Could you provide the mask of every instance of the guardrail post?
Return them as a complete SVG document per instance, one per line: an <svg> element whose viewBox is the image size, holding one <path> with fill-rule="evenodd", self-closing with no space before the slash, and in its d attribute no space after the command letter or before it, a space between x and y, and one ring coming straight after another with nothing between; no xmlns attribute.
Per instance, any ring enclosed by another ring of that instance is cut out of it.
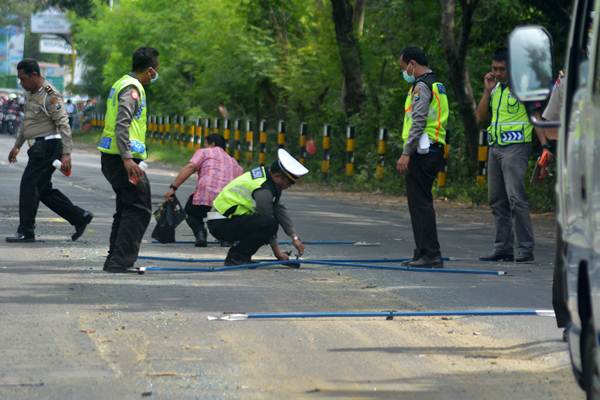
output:
<svg viewBox="0 0 600 400"><path fill-rule="evenodd" d="M216 134L220 134L221 124L221 120L218 118L214 118L214 123L212 131L212 133Z"/></svg>
<svg viewBox="0 0 600 400"><path fill-rule="evenodd" d="M253 143L254 139L253 124L251 120L247 120L246 123L246 146L247 144L246 153L246 160L248 163L252 163L253 159Z"/></svg>
<svg viewBox="0 0 600 400"><path fill-rule="evenodd" d="M487 135L487 130L481 130L479 136L478 159L478 167L476 181L478 185L482 186L486 184L487 174L487 160L488 156Z"/></svg>
<svg viewBox="0 0 600 400"><path fill-rule="evenodd" d="M267 141L266 124L266 119L265 121L264 119L260 121L259 130L259 165L263 166L265 165L266 157L266 145Z"/></svg>
<svg viewBox="0 0 600 400"><path fill-rule="evenodd" d="M236 119L234 123L234 156L235 160L239 162L239 161L241 157L241 121L240 119Z"/></svg>
<svg viewBox="0 0 600 400"><path fill-rule="evenodd" d="M299 162L303 164L305 164L306 154L306 140L308 127L306 123L305 122L301 122L300 126L299 145L299 151L300 157Z"/></svg>
<svg viewBox="0 0 600 400"><path fill-rule="evenodd" d="M173 127L174 131L173 134L174 142L177 144L181 143L180 142L180 117L176 115L175 114L173 123L174 121Z"/></svg>
<svg viewBox="0 0 600 400"><path fill-rule="evenodd" d="M386 143L388 139L388 130L385 128L380 128L379 133L377 147L378 163L377 163L375 175L378 180L382 180L384 176L385 159L386 147Z"/></svg>
<svg viewBox="0 0 600 400"><path fill-rule="evenodd" d="M159 130L161 146L165 144L165 132L164 119L163 115L158 117L159 121Z"/></svg>
<svg viewBox="0 0 600 400"><path fill-rule="evenodd" d="M211 123L210 118L205 118L204 125L204 138L205 138L210 135L211 125Z"/></svg>
<svg viewBox="0 0 600 400"><path fill-rule="evenodd" d="M348 176L354 176L354 161L355 139L355 126L347 126L346 139L346 157L345 174Z"/></svg>
<svg viewBox="0 0 600 400"><path fill-rule="evenodd" d="M196 118L195 122L194 131L194 137L195 135L194 144L194 148L196 149L200 149L202 144L202 119L200 118Z"/></svg>
<svg viewBox="0 0 600 400"><path fill-rule="evenodd" d="M223 121L223 136L225 140L226 144L226 152L230 155L232 154L231 145L230 140L231 142L231 139L230 120L226 118Z"/></svg>
<svg viewBox="0 0 600 400"><path fill-rule="evenodd" d="M278 131L277 138L278 148L285 148L285 140L286 128L285 121L281 120L278 123Z"/></svg>
<svg viewBox="0 0 600 400"><path fill-rule="evenodd" d="M323 159L321 165L321 171L326 179L329 173L330 167L330 155L331 135L332 131L330 125L325 124L323 128L323 140L322 144L323 150Z"/></svg>

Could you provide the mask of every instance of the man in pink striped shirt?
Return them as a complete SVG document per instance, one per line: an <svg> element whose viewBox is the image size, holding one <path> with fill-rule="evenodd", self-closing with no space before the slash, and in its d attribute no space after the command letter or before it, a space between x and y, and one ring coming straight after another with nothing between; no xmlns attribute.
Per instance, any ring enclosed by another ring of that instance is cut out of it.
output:
<svg viewBox="0 0 600 400"><path fill-rule="evenodd" d="M183 167L165 194L165 198L170 199L176 191L194 172L199 173L195 191L190 196L185 207L186 219L196 238L195 247L207 247L207 231L204 225L204 219L211 208L214 199L226 184L243 173L243 170L234 158L228 155L225 150L226 146L225 138L218 134L212 134L206 137L206 147L196 151L187 165Z"/></svg>

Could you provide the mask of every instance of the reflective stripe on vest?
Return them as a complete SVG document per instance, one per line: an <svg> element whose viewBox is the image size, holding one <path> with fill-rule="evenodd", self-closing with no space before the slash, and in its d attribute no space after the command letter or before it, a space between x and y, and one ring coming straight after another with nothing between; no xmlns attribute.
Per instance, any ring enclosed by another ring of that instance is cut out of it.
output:
<svg viewBox="0 0 600 400"><path fill-rule="evenodd" d="M488 141L491 146L495 144L503 146L520 143L530 143L532 139L533 125L530 123L526 109L511 92L508 87L498 84L495 89L490 101L490 105L492 113L491 125L488 128Z"/></svg>
<svg viewBox="0 0 600 400"><path fill-rule="evenodd" d="M147 159L147 152L145 143L146 125L146 98L145 91L141 83L136 79L129 75L125 75L114 83L108 95L104 130L97 146L99 151L109 154L120 154L116 141L115 133L117 116L119 103L118 99L121 91L128 86L134 85L140 94L140 107L133 116L129 129L130 152L132 153L133 158L143 159Z"/></svg>
<svg viewBox="0 0 600 400"><path fill-rule="evenodd" d="M432 143L439 143L445 146L446 128L449 112L448 101L444 85L438 82L432 83L432 97L430 102L428 115L424 133L427 133L429 138ZM405 103L405 114L404 118L402 136L404 143L407 141L413 121L412 117L413 87L409 91Z"/></svg>
<svg viewBox="0 0 600 400"><path fill-rule="evenodd" d="M254 214L256 208L256 204L252 194L263 185L267 178L265 167L257 167L234 179L225 186L213 202L213 207L221 214L229 218L242 215ZM233 211L229 211L234 207Z"/></svg>

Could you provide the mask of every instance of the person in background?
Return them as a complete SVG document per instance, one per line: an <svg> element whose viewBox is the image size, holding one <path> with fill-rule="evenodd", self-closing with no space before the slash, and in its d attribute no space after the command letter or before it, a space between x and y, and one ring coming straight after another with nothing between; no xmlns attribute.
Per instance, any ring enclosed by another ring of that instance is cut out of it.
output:
<svg viewBox="0 0 600 400"><path fill-rule="evenodd" d="M67 113L70 128L73 129L74 118L76 114L77 110L76 106L72 102L69 98L65 105L65 109Z"/></svg>
<svg viewBox="0 0 600 400"><path fill-rule="evenodd" d="M21 147L27 140L33 141L27 153L29 158L21 180L19 196L19 226L15 235L6 238L7 243L35 242L35 221L40 201L76 228L70 239L77 241L93 218L93 214L73 204L63 193L52 186L51 178L56 168L52 165L55 160L60 160L60 170L68 176L71 170L72 137L61 94L41 75L38 62L33 59L24 59L17 64L18 77L23 88L28 92L23 123L17 135L15 143L8 156L9 163L15 163Z"/></svg>
<svg viewBox="0 0 600 400"><path fill-rule="evenodd" d="M178 188L196 171L198 177L195 190L189 197L185 206L186 220L195 235L195 247L207 247L207 231L204 224L204 220L211 208L214 199L229 182L243 173L243 170L234 158L228 155L225 150L226 146L225 139L219 134L211 134L205 139L206 147L196 151L187 165L182 168L164 196L167 200L173 197ZM223 246L227 244L222 242Z"/></svg>

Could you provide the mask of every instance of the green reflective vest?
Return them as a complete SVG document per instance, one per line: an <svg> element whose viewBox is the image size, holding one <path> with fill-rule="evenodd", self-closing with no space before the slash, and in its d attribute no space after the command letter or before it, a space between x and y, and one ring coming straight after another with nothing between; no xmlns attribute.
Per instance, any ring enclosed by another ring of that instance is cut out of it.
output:
<svg viewBox="0 0 600 400"><path fill-rule="evenodd" d="M133 116L129 129L130 150L134 159L147 159L147 154L145 142L146 132L146 98L145 91L142 84L136 79L129 75L125 75L114 83L108 95L106 112L105 117L105 126L97 146L98 150L104 153L111 154L120 154L116 141L115 132L118 109L119 103L118 99L121 91L128 86L134 85L140 94L140 107Z"/></svg>
<svg viewBox="0 0 600 400"><path fill-rule="evenodd" d="M427 121L424 131L428 136L432 143L439 143L445 146L446 134L446 127L449 114L449 110L448 101L444 85L437 81L434 74L430 73L418 79L410 89L405 102L405 112L402 135L404 143L406 143L413 122L412 115L412 109L413 99L416 94L412 94L417 82L424 82L431 89L432 94Z"/></svg>
<svg viewBox="0 0 600 400"><path fill-rule="evenodd" d="M519 143L531 143L532 139L533 126L530 122L525 106L519 102L517 98L511 93L510 88L506 85L498 84L492 94L490 101L490 105L492 116L490 125L488 128L488 141L490 146L495 144L502 146Z"/></svg>
<svg viewBox="0 0 600 400"><path fill-rule="evenodd" d="M254 214L256 207L255 201L252 195L254 191L260 188L267 179L266 171L264 167L257 167L234 179L225 186L213 202L213 207L221 214L229 218L235 216Z"/></svg>

